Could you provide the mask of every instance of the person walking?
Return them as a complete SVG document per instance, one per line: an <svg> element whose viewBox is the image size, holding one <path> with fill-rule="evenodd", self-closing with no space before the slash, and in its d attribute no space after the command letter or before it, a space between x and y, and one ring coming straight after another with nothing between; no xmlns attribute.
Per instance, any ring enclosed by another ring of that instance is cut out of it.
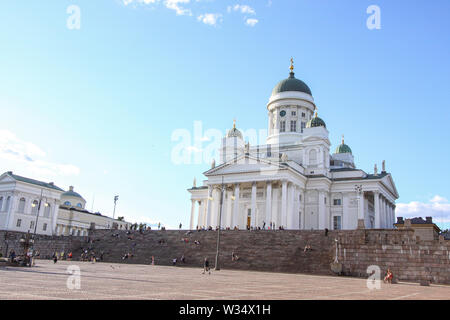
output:
<svg viewBox="0 0 450 320"><path fill-rule="evenodd" d="M211 274L209 266L209 262L207 258L208 257L205 257L204 262L204 269L202 274L205 274L207 271L210 275Z"/></svg>

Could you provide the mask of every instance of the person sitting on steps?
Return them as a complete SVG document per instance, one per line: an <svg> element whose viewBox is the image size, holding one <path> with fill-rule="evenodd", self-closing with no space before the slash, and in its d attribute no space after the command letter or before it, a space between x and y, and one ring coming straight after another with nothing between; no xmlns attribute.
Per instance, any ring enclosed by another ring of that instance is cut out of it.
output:
<svg viewBox="0 0 450 320"><path fill-rule="evenodd" d="M387 283L392 284L393 276L393 274L391 270L390 269L389 267L386 274L386 275L384 279L384 282Z"/></svg>

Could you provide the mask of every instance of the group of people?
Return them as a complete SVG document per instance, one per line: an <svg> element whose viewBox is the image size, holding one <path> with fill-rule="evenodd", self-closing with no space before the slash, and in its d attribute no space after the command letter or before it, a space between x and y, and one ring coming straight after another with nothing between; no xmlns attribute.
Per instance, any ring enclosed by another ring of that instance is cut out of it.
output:
<svg viewBox="0 0 450 320"><path fill-rule="evenodd" d="M214 229L212 226L207 227L201 226L197 226L196 229L198 232L203 231L212 231L214 230L218 232L219 228L217 225ZM266 224L264 221L262 227L258 226L259 227L250 226L246 226L246 229L250 231L251 230L266 230ZM240 230L238 225L233 227L234 228L228 227L222 227L221 230L236 230L234 231ZM267 230L276 230L275 223L271 222L269 227L267 227ZM278 226L278 230L285 230L283 226Z"/></svg>

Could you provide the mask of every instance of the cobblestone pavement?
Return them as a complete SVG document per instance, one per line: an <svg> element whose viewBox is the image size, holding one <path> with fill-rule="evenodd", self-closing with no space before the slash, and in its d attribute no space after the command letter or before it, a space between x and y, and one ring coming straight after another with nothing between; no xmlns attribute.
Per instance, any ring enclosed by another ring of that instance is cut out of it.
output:
<svg viewBox="0 0 450 320"><path fill-rule="evenodd" d="M202 273L200 269L159 266L101 263L59 261L56 265L51 261L38 260L35 267L27 268L0 267L0 299L191 299L195 300L212 299L241 299L256 300L273 299L277 300L292 299L296 300L305 299L386 299L390 300L405 299L450 299L450 286L441 285L421 286L415 283L402 283L391 285L382 283L380 290L368 290L365 279L341 277L319 276L300 274L290 274L224 270L211 272L211 275ZM81 288L77 290L68 290L67 283L70 275L66 269L73 264L79 266L81 273Z"/></svg>

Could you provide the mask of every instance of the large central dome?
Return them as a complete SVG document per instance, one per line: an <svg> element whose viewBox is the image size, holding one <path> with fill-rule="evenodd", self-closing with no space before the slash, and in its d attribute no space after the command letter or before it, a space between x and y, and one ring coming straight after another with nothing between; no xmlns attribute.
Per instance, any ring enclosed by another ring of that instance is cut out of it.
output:
<svg viewBox="0 0 450 320"><path fill-rule="evenodd" d="M293 91L301 92L306 93L312 96L312 94L310 88L302 81L294 77L294 72L290 72L290 76L286 79L279 82L274 88L271 95L275 95L282 92Z"/></svg>

